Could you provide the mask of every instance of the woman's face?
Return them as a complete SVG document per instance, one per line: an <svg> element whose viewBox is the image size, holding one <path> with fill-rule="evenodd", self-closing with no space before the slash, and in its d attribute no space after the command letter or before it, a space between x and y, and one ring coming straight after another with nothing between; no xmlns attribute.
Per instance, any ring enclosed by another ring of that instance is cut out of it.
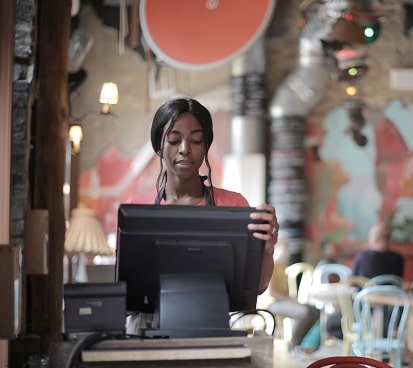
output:
<svg viewBox="0 0 413 368"><path fill-rule="evenodd" d="M164 146L162 154L165 165L166 165L169 179L173 175L183 179L199 175L199 169L203 163L206 152L206 147L205 140L202 128L197 119L190 113L182 113L175 121L173 128L164 138ZM165 125L164 132L168 131L169 125Z"/></svg>

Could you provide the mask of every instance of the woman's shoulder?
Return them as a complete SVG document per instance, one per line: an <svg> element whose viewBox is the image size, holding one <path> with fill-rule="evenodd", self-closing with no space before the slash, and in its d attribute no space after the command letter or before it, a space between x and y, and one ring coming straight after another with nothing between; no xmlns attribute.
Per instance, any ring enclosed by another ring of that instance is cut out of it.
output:
<svg viewBox="0 0 413 368"><path fill-rule="evenodd" d="M218 206L249 206L249 204L246 198L240 193L221 188L214 187L214 196L215 204Z"/></svg>

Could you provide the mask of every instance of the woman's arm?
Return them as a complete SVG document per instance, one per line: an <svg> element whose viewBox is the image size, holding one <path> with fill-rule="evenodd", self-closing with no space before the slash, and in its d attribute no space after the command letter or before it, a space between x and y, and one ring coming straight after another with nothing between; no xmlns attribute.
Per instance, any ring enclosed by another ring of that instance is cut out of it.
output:
<svg viewBox="0 0 413 368"><path fill-rule="evenodd" d="M250 214L251 219L263 221L263 223L252 223L247 226L253 233L253 235L257 238L265 241L260 280L259 294L263 293L267 288L272 277L274 266L273 253L274 255L275 244L277 244L279 224L278 224L274 207L268 204L262 204L264 205L257 206L256 209L265 211L263 212L254 212Z"/></svg>

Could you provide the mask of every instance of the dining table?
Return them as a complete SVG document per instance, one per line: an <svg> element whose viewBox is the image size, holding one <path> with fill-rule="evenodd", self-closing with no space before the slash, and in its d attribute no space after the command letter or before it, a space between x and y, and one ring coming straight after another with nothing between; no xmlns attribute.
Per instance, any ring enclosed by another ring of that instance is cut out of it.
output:
<svg viewBox="0 0 413 368"><path fill-rule="evenodd" d="M329 337L327 330L327 322L328 316L335 312L339 309L339 293L347 293L353 295L358 289L343 282L336 283L324 283L311 285L308 291L308 303L320 310L321 339L321 344L325 344Z"/></svg>

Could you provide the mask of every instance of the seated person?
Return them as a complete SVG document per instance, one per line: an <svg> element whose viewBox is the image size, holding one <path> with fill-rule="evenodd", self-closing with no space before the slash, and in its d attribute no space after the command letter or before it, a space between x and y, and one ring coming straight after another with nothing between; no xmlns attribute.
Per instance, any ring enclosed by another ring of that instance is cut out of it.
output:
<svg viewBox="0 0 413 368"><path fill-rule="evenodd" d="M355 256L352 267L352 274L371 278L379 275L390 274L396 275L403 278L404 270L404 260L402 255L389 249L389 242L391 231L390 227L382 220L378 220L370 229L368 236L367 249L361 252Z"/></svg>
<svg viewBox="0 0 413 368"><path fill-rule="evenodd" d="M352 275L370 278L380 275L392 274L403 278L404 268L404 258L398 253L388 249L390 234L390 227L382 220L378 220L370 229L368 234L367 245L368 248L355 256L352 267ZM307 353L311 353L318 349L320 342L320 323L314 325L306 336L301 344L301 350ZM329 334L337 338L342 339L343 335L341 328L341 313L337 312L329 316L326 327Z"/></svg>

